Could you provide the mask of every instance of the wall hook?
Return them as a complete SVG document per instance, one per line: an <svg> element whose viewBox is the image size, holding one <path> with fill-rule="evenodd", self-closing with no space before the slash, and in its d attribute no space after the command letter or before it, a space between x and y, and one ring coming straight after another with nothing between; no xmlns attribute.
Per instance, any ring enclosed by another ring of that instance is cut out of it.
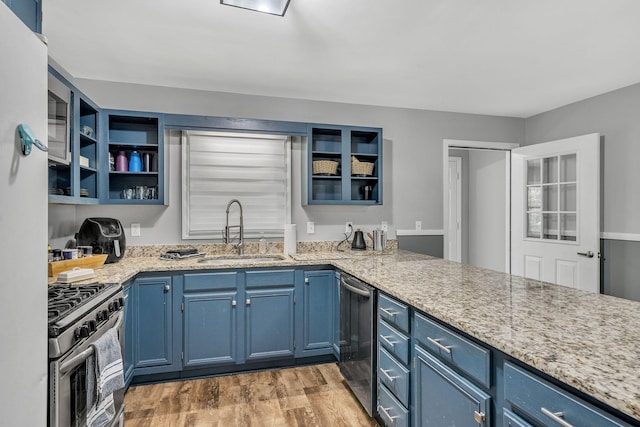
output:
<svg viewBox="0 0 640 427"><path fill-rule="evenodd" d="M34 145L42 151L46 152L48 151L48 147L34 136L31 130L27 124L20 124L18 127L18 131L21 142L22 154L26 156L30 154L32 149L32 145Z"/></svg>

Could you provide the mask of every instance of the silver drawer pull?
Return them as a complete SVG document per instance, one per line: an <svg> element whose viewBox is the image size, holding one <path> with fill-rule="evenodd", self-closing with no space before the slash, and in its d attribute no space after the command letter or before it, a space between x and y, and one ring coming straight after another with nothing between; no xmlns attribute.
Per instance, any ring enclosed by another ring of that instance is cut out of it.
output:
<svg viewBox="0 0 640 427"><path fill-rule="evenodd" d="M474 420L479 424L481 424L485 422L486 420L486 416L484 412L482 412L474 411Z"/></svg>
<svg viewBox="0 0 640 427"><path fill-rule="evenodd" d="M380 307L379 310L388 315L393 317L399 314L399 312L395 312L383 307Z"/></svg>
<svg viewBox="0 0 640 427"><path fill-rule="evenodd" d="M567 422L563 419L564 415L563 412L553 412L543 407L541 407L541 412L545 415L553 420L557 423L564 427L573 427L573 425Z"/></svg>
<svg viewBox="0 0 640 427"><path fill-rule="evenodd" d="M430 337L427 337L427 340L435 345L442 350L450 354L451 352L451 346L445 346L439 342L441 340L439 339L434 339Z"/></svg>
<svg viewBox="0 0 640 427"><path fill-rule="evenodd" d="M399 417L397 416L391 416L389 412L389 410L392 408L384 408L383 406L379 406L380 411L384 414L386 418L388 418L391 423L395 425L395 421L393 421Z"/></svg>
<svg viewBox="0 0 640 427"><path fill-rule="evenodd" d="M392 347L394 347L397 342L392 341L388 338L391 338L383 335L380 335L380 338L388 345Z"/></svg>
<svg viewBox="0 0 640 427"><path fill-rule="evenodd" d="M389 375L389 372L391 372L391 370L387 370L380 368L381 371L384 375L390 382L394 382L395 379L399 377L396 376L393 376Z"/></svg>

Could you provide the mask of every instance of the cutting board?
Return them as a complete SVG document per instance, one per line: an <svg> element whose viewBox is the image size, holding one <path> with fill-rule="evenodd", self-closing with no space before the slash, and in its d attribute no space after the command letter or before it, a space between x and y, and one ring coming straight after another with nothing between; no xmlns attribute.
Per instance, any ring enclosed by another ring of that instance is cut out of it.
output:
<svg viewBox="0 0 640 427"><path fill-rule="evenodd" d="M48 262L48 277L56 277L60 272L69 270L75 268L75 267L96 269L103 266L109 254L100 254L82 258L67 260Z"/></svg>

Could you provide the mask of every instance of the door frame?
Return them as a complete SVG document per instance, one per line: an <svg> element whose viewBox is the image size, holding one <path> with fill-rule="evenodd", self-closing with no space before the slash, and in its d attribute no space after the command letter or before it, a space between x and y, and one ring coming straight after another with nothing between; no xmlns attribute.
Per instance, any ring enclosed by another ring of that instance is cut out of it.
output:
<svg viewBox="0 0 640 427"><path fill-rule="evenodd" d="M462 165L462 157L456 156L449 156L447 166L447 177L445 181L447 184L447 188L445 191L445 198L449 201L448 192L450 186L448 170L451 162L455 162L457 174L458 174L457 179L455 184L456 188L456 203L457 207L456 212L456 218L458 225L455 235L455 237L448 235L447 244L448 244L455 239L457 248L455 261L462 262L462 185L463 174ZM448 208L445 212L447 216L447 220L446 225L449 225L448 220L451 216Z"/></svg>
<svg viewBox="0 0 640 427"><path fill-rule="evenodd" d="M443 245L443 258L448 260L449 235L448 231L449 223L448 216L449 212L448 193L448 176L449 149L487 150L504 151L507 158L505 170L505 177L507 185L505 187L505 219L505 272L510 275L511 253L510 248L511 240L511 149L521 146L517 143L513 143L482 141L448 139L443 139L443 159L442 163L443 167L442 177L443 193Z"/></svg>

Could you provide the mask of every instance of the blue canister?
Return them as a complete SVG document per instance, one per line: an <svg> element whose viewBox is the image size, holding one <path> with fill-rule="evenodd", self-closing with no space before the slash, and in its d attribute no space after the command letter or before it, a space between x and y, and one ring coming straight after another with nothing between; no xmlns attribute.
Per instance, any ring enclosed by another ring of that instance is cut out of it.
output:
<svg viewBox="0 0 640 427"><path fill-rule="evenodd" d="M140 155L137 151L133 151L130 156L129 161L129 171L132 172L138 172L142 171L142 164Z"/></svg>

